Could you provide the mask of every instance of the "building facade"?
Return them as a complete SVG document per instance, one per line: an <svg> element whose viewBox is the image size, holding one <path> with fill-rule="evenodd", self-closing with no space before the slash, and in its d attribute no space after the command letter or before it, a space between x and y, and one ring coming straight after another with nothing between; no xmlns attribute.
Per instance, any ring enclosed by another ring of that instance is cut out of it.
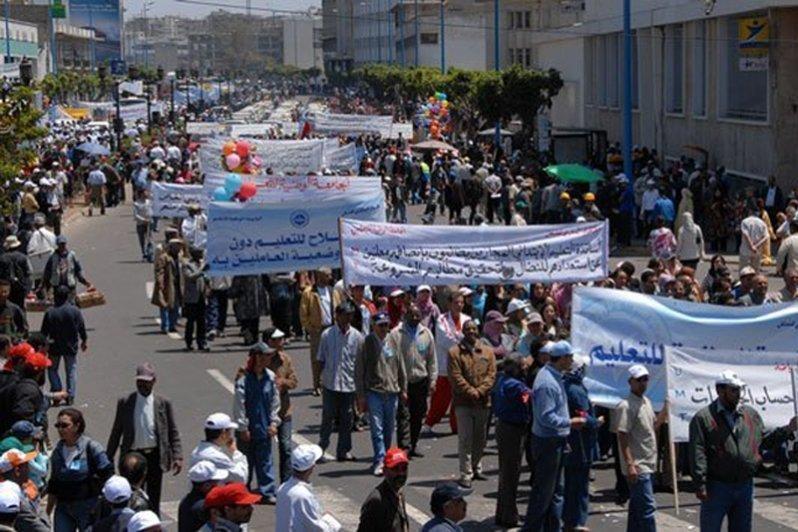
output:
<svg viewBox="0 0 798 532"><path fill-rule="evenodd" d="M352 0L322 0L322 44L325 72L346 72L352 69L354 60L353 54L354 42L353 4Z"/></svg>

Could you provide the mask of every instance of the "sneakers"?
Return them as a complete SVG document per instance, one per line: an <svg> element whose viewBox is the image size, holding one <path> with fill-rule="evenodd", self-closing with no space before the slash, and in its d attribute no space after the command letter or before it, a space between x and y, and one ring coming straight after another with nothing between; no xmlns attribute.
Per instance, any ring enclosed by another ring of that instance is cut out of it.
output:
<svg viewBox="0 0 798 532"><path fill-rule="evenodd" d="M373 475L379 477L383 476L384 468L383 463L378 463L380 464L375 465L373 469Z"/></svg>
<svg viewBox="0 0 798 532"><path fill-rule="evenodd" d="M458 485L466 489L470 489L472 488L472 484L471 480L467 478L461 477L458 481Z"/></svg>

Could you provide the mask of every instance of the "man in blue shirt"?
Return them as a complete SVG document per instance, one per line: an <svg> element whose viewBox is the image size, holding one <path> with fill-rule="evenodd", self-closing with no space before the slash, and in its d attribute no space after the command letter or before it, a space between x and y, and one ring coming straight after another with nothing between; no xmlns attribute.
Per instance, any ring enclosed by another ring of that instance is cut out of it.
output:
<svg viewBox="0 0 798 532"><path fill-rule="evenodd" d="M567 397L562 374L570 369L573 358L573 349L567 341L554 342L548 350L551 361L538 373L533 386L533 416L531 446L535 464L534 469L535 473L523 531L561 530L562 524L564 452L567 446L567 438L572 429L580 430L586 421L583 417L569 417Z"/></svg>
<svg viewBox="0 0 798 532"><path fill-rule="evenodd" d="M457 523L465 519L467 511L467 505L464 498L473 490L467 490L452 482L447 482L437 486L434 490L431 496L430 507L434 517L424 524L420 532L462 532L462 528Z"/></svg>

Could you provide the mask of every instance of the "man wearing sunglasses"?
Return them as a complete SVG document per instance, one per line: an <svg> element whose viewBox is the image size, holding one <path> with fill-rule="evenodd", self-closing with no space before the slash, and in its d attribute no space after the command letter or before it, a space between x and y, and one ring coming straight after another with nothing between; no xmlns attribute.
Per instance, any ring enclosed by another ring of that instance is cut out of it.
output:
<svg viewBox="0 0 798 532"><path fill-rule="evenodd" d="M637 364L628 368L630 393L618 406L615 413L615 418L622 469L629 485L630 492L627 531L642 532L656 531L656 505L653 489L653 474L656 470L657 456L656 434L658 429L667 419L667 403L659 415L655 415L651 402L645 395L649 380L649 372L645 366Z"/></svg>

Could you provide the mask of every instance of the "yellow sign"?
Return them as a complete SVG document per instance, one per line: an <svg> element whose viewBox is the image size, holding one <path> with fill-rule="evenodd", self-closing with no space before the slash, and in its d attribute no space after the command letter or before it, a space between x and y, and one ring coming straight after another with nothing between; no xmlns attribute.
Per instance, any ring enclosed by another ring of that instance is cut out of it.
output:
<svg viewBox="0 0 798 532"><path fill-rule="evenodd" d="M738 20L738 43L740 55L744 57L760 57L768 55L769 41L769 21L767 17L751 17L749 18L743 18Z"/></svg>
<svg viewBox="0 0 798 532"><path fill-rule="evenodd" d="M64 108L64 111L72 118L76 120L80 120L86 118L90 116L90 110L85 108Z"/></svg>

